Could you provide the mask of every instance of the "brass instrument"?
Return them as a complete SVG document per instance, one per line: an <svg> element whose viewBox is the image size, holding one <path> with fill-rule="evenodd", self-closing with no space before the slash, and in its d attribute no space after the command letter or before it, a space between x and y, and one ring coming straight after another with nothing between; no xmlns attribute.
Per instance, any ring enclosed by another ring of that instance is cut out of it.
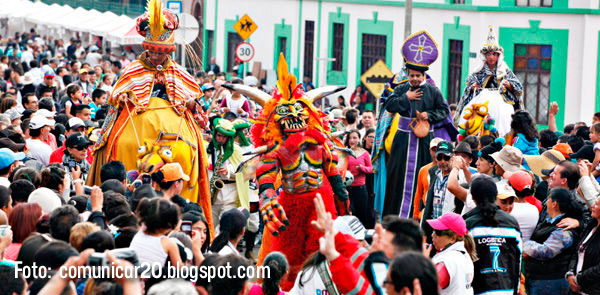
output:
<svg viewBox="0 0 600 295"><path fill-rule="evenodd" d="M216 200L218 194L220 190L224 187L224 183L221 179L221 177L217 171L222 165L223 155L222 153L218 158L213 168L213 173L210 180L211 202L211 204L214 204Z"/></svg>

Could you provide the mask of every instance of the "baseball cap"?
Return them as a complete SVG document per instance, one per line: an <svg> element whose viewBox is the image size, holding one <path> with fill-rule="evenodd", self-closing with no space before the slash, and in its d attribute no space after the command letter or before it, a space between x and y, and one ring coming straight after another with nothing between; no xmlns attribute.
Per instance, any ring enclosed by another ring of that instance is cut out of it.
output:
<svg viewBox="0 0 600 295"><path fill-rule="evenodd" d="M554 167L550 169L543 169L541 170L541 174L544 176L550 176L550 174L554 171L555 167Z"/></svg>
<svg viewBox="0 0 600 295"><path fill-rule="evenodd" d="M20 118L23 116L15 109L9 109L5 111L4 114L9 116L10 120L12 121L16 119Z"/></svg>
<svg viewBox="0 0 600 295"><path fill-rule="evenodd" d="M203 84L201 88L203 90L201 91L213 90L216 88L210 83L206 83L204 84Z"/></svg>
<svg viewBox="0 0 600 295"><path fill-rule="evenodd" d="M452 143L451 143L447 141L440 141L437 146L436 152L436 156L438 154L442 154L451 155L453 154L453 150Z"/></svg>
<svg viewBox="0 0 600 295"><path fill-rule="evenodd" d="M25 154L21 152L16 153L11 150L12 149L6 148L0 148L0 169L4 169L4 168L8 167L16 161L19 161L24 159L25 158Z"/></svg>
<svg viewBox="0 0 600 295"><path fill-rule="evenodd" d="M7 148L16 153L16 152L23 151L26 144L24 143L15 143L14 141L7 137L4 137L0 138L0 148Z"/></svg>
<svg viewBox="0 0 600 295"><path fill-rule="evenodd" d="M31 119L29 125L30 129L39 129L46 126L50 126L53 127L55 122L54 121L49 119L44 116L40 115L34 115Z"/></svg>
<svg viewBox="0 0 600 295"><path fill-rule="evenodd" d="M562 154L564 158L568 158L570 157L569 154L573 153L573 151L571 147L568 143L558 143L551 149L558 151Z"/></svg>
<svg viewBox="0 0 600 295"><path fill-rule="evenodd" d="M516 197L516 194L514 190L510 185L505 179L502 180L496 183L497 189L497 198L500 199L506 199L510 197Z"/></svg>
<svg viewBox="0 0 600 295"><path fill-rule="evenodd" d="M56 112L53 112L46 109L40 109L36 111L34 116L41 116L49 118L54 118L54 117L56 114Z"/></svg>
<svg viewBox="0 0 600 295"><path fill-rule="evenodd" d="M88 69L84 68L83 68L79 70L79 74L81 75L82 74L88 74Z"/></svg>
<svg viewBox="0 0 600 295"><path fill-rule="evenodd" d="M48 78L49 77L54 78L55 76L54 72L50 70L46 71L44 74L44 78Z"/></svg>
<svg viewBox="0 0 600 295"><path fill-rule="evenodd" d="M86 147L92 144L86 137L86 136L81 133L76 132L72 134L66 139L65 146L69 148L73 148Z"/></svg>
<svg viewBox="0 0 600 295"><path fill-rule="evenodd" d="M443 215L437 219L430 219L426 222L435 230L451 230L459 236L463 236L467 234L466 222L460 214L450 212Z"/></svg>
<svg viewBox="0 0 600 295"><path fill-rule="evenodd" d="M30 194L28 198L27 203L37 203L42 209L42 213L50 213L55 209L61 206L61 201L58 196L58 195L48 188L42 187L35 190Z"/></svg>
<svg viewBox="0 0 600 295"><path fill-rule="evenodd" d="M85 127L85 124L83 120L77 117L73 117L68 120L68 128L71 129L75 129L81 127Z"/></svg>
<svg viewBox="0 0 600 295"><path fill-rule="evenodd" d="M443 139L438 137L434 138L430 141L429 149L430 148L431 149L435 147L436 149L437 147L437 146L442 140L443 142Z"/></svg>
<svg viewBox="0 0 600 295"><path fill-rule="evenodd" d="M344 216L338 216L334 221L333 225L335 229L344 234L350 235L357 240L365 240L365 236L366 230L364 226L356 216L346 215Z"/></svg>
<svg viewBox="0 0 600 295"><path fill-rule="evenodd" d="M508 145L505 146L498 152L491 154L491 156L497 164L499 164L504 171L514 172L522 168L521 164L523 156L521 151L517 148Z"/></svg>
<svg viewBox="0 0 600 295"><path fill-rule="evenodd" d="M164 177L163 181L165 182L174 181L182 179L185 181L189 181L189 176L184 173L182 168L180 164L177 162L172 162L174 163L169 163L164 165L160 170L163 173Z"/></svg>
<svg viewBox="0 0 600 295"><path fill-rule="evenodd" d="M573 153L569 154L570 158L579 160L580 159L584 159L589 161L592 162L594 161L595 155L592 145L587 144L582 147L575 153Z"/></svg>
<svg viewBox="0 0 600 295"><path fill-rule="evenodd" d="M523 191L525 189L531 189L533 183L532 182L531 176L526 172L521 170L513 172L505 172L503 176L515 190L519 191Z"/></svg>

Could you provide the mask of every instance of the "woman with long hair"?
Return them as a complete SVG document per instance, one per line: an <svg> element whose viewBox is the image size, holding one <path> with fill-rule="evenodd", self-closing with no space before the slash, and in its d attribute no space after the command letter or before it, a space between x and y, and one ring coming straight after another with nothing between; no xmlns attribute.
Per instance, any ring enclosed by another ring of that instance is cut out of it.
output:
<svg viewBox="0 0 600 295"><path fill-rule="evenodd" d="M526 110L519 110L512 115L511 128L511 133L512 137L511 141L506 141L520 150L525 155L539 155L538 141L539 135L535 122L531 115Z"/></svg>
<svg viewBox="0 0 600 295"><path fill-rule="evenodd" d="M366 129L364 137L362 140L362 147L370 154L372 154L373 142L374 144L375 129L373 128L371 128L367 130Z"/></svg>
<svg viewBox="0 0 600 295"><path fill-rule="evenodd" d="M362 224L368 229L374 228L375 224L375 220L378 219L377 214L374 207L375 198L374 187L374 173L366 174L365 184L367 189L368 197L368 212L371 212L373 215L369 222ZM371 156L372 154L375 135L375 129L370 127L365 133L362 146Z"/></svg>
<svg viewBox="0 0 600 295"><path fill-rule="evenodd" d="M192 224L192 230L194 235L199 233L201 241L201 245L200 253L202 254L206 253L210 244L210 232L208 229L208 224L206 219L202 213L195 211L190 211L183 214L182 219L184 221L190 221Z"/></svg>
<svg viewBox="0 0 600 295"><path fill-rule="evenodd" d="M223 213L220 218L219 225L220 232L213 241L210 247L210 251L223 256L231 254L240 255L237 250L237 246L243 237L249 216L249 210L233 208Z"/></svg>
<svg viewBox="0 0 600 295"><path fill-rule="evenodd" d="M13 208L8 218L9 224L13 231L13 239L12 244L7 247L5 251L4 258L10 260L15 260L17 257L23 242L26 239L34 232L35 232L38 221L42 215L42 209L40 205L36 203L20 203Z"/></svg>
<svg viewBox="0 0 600 295"><path fill-rule="evenodd" d="M577 254L572 256L569 270L565 276L573 292L581 292L587 294L600 294L600 273L597 271L600 264L600 232L598 228L600 224L600 202L596 202L592 207L591 212L591 221L587 226L582 233L580 241L576 246Z"/></svg>
<svg viewBox="0 0 600 295"><path fill-rule="evenodd" d="M353 151L356 157L349 155L347 157L347 164L348 170L354 177L353 183L347 188L349 196L351 211L363 224L369 224L373 216L372 212L369 211L369 198L366 186L366 175L374 173L371 163L370 155L364 148L360 147L360 132L354 128L346 137L345 146Z"/></svg>
<svg viewBox="0 0 600 295"><path fill-rule="evenodd" d="M470 234L475 242L478 259L474 264L473 290L475 294L498 291L502 290L506 293L518 293L520 284L522 241L518 223L515 218L500 209L495 203L498 192L497 187L493 179L487 175L479 175L471 179L470 192L476 205L474 209L468 212L463 216Z"/></svg>
<svg viewBox="0 0 600 295"><path fill-rule="evenodd" d="M473 262L477 260L473 238L468 233L464 219L459 214L453 213L446 213L439 218L427 220L427 223L435 230L432 234L433 244L437 251L432 260L436 267L438 278L438 282L441 295L450 294L473 294L472 284L474 269Z"/></svg>
<svg viewBox="0 0 600 295"><path fill-rule="evenodd" d="M269 268L268 272L270 275L264 278L262 285L257 284L253 285L248 294L249 295L284 295L285 293L280 290L280 282L283 281L289 272L289 265L287 260L284 254L280 252L274 251L266 256L263 262L263 267Z"/></svg>

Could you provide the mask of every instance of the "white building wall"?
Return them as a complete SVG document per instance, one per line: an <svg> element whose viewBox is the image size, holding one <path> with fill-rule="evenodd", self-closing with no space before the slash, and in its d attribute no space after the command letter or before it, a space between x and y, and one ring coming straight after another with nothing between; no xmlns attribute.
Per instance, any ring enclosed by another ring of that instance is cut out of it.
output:
<svg viewBox="0 0 600 295"><path fill-rule="evenodd" d="M298 0L256 0L252 1L218 0L217 31L215 36L217 60L219 65L223 66L225 42L224 19L235 19L246 13L258 24L258 30L249 38L256 50L254 61L261 61L263 69L273 69L274 39L274 26L281 23L281 19L285 18L285 24L291 25L290 56L288 63L292 72L297 68L300 80L303 72L304 32L304 20L315 20L315 45L314 57L326 58L329 54L328 42L329 38L329 13L337 13L338 7L350 16L347 55L347 90L342 93L348 98L355 87L357 69L356 58L359 51L357 44L357 27L358 19L373 20L373 12L376 11L378 20L394 22L392 48L392 72L398 72L402 65L401 47L404 39L404 7L396 5L382 5L354 4L324 1L321 4L320 24L319 28L319 1L307 0L302 1L301 35L298 34ZM455 23L455 17L460 17L460 24L470 26L470 53L478 53L481 46L487 35L489 23L494 25L497 33L499 27L530 28L530 20L541 20L540 29L569 29L569 37L567 61L566 103L564 107L565 122L590 121L595 105L598 49L598 31L600 27L600 15L569 14L561 13L537 13L533 14L512 12L496 11L450 10L415 7L413 11L412 32L425 29L437 40L439 47L443 45L443 25ZM326 82L327 61L313 61L314 81L323 86ZM440 57L430 68L429 74L435 79L438 84L442 84L442 53L444 49L440 47ZM214 27L214 0L207 0L205 25L208 30ZM570 8L598 8L598 0L569 1ZM473 5L497 5L498 0L473 0ZM473 70L481 61L479 56L469 59L469 73ZM555 98L563 93L555 93L551 91L551 97ZM302 43L298 52L298 36ZM437 4L435 0L425 1ZM319 36L320 29L320 42L316 40Z"/></svg>

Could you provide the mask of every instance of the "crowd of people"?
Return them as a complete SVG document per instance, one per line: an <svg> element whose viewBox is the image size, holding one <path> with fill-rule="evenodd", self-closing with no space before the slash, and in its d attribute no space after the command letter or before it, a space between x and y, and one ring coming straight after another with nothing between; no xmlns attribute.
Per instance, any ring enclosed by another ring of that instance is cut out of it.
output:
<svg viewBox="0 0 600 295"><path fill-rule="evenodd" d="M336 101L314 102L323 107L332 131L345 146L345 188L348 193L350 214L333 219L319 195L313 200L317 218L309 225L321 234L318 251L306 257L287 257L279 252L268 253L261 262L270 273L260 281L247 277L218 276L212 279L185 276L169 277L90 278L71 274L59 276L59 268L89 265L96 260L129 269L144 263L159 269L211 266L251 267L257 263L255 246L261 244L263 234L268 234L256 208L241 206L242 201L257 203L259 188L255 179L237 171L243 153L256 147L246 138L252 121L262 111L259 104L224 84L240 84L271 93L265 82L248 73L244 75L223 73L215 61L193 75L203 94L197 102L210 121L203 133L209 165L205 168L223 184L214 194L211 216L206 216L202 206L181 196L184 182L190 181L179 162L168 163L149 175L127 170L121 161L110 161L100 167L100 186L86 186L95 154L93 146L101 137L103 122L112 115L107 102L124 69L137 58L132 49L115 56L109 49L72 39L69 45L32 31L2 39L0 46L0 173L0 282L0 294L269 294L421 294L600 294L600 235L597 230L600 220L600 183L600 112L587 122L568 124L559 131L555 117L560 110L556 104L549 105L549 127L541 131L519 100L520 84L514 79L503 84L517 105L510 119L510 131L505 137L495 132L463 136L459 142L455 135L436 136L433 125L457 118L481 86L472 76L460 106L447 105L435 85L427 83L426 66L412 66L407 58L406 81L389 86L377 114L375 98L359 85L350 97L338 96ZM499 48L488 48L481 53L491 57L481 71L494 72ZM49 269L49 276L34 277L18 270L36 265ZM430 122L424 136L413 135L418 132L405 117ZM282 285L291 271L298 274L290 290ZM293 270L289 260L305 260L300 270ZM301 84L305 92L315 87L306 76ZM389 126L399 130L390 138ZM224 150L228 157L219 156L216 150Z"/></svg>

